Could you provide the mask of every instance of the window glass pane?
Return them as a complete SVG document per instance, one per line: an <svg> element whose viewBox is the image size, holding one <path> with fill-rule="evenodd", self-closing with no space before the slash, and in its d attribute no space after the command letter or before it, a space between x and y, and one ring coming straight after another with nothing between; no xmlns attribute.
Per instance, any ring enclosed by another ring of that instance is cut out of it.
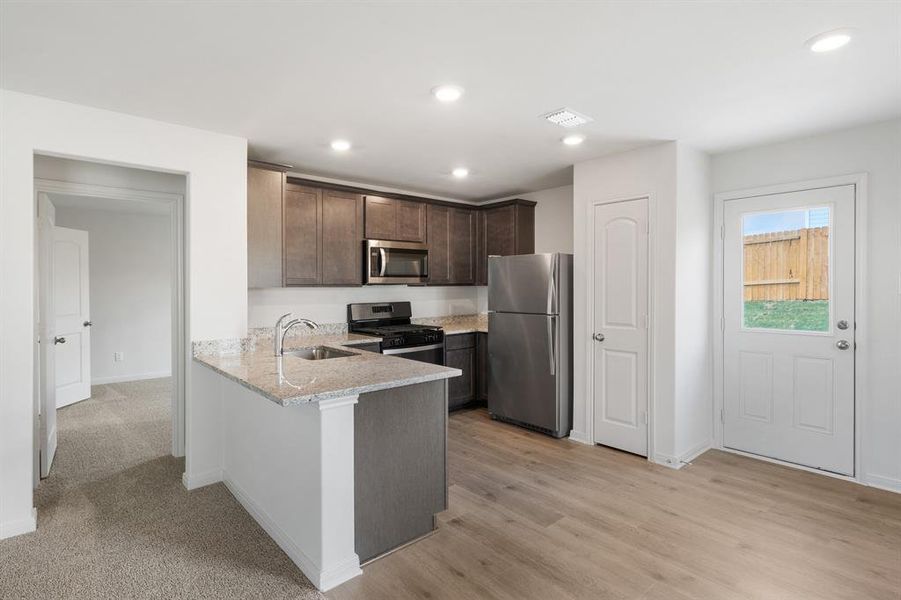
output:
<svg viewBox="0 0 901 600"><path fill-rule="evenodd" d="M743 242L743 297L744 303L743 328L829 332L829 281L830 263L829 259L831 212L829 207L810 207L774 212L750 213L743 216L742 222Z"/></svg>

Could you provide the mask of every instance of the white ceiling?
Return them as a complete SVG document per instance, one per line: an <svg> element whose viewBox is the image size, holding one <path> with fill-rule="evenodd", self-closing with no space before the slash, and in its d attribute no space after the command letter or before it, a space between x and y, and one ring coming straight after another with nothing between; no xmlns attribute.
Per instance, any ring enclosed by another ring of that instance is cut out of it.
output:
<svg viewBox="0 0 901 600"><path fill-rule="evenodd" d="M0 9L0 86L10 89L246 137L252 157L296 165L295 171L398 187L452 198L482 200L570 183L572 163L661 140L679 139L712 153L901 115L901 65L898 2L530 2L279 3L275 2L5 2ZM565 131L537 117L565 105L596 119L580 129L589 139L581 147L564 147L559 141ZM820 32L847 27L858 30L850 45L831 54L812 54L803 42ZM430 88L446 81L464 86L467 93L457 105L441 105L429 95ZM353 151L337 156L327 145L336 136L354 141ZM470 178L456 181L448 173L457 164L470 167Z"/></svg>

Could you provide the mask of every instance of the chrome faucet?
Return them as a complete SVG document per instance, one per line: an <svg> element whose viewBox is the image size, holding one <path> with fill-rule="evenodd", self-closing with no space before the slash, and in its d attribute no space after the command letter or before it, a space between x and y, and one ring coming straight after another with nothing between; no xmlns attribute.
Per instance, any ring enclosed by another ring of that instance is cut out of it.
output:
<svg viewBox="0 0 901 600"><path fill-rule="evenodd" d="M313 330L318 329L318 324L311 320L303 318L294 318L293 313L286 313L279 318L276 323L274 333L274 356L283 356L284 350L284 339L290 329L295 325L302 324ZM286 324L285 320L291 318Z"/></svg>

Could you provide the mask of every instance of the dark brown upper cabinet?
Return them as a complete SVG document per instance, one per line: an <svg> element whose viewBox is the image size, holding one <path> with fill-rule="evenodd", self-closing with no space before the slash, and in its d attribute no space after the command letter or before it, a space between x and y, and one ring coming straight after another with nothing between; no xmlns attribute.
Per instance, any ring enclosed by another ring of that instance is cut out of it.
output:
<svg viewBox="0 0 901 600"><path fill-rule="evenodd" d="M424 243L426 239L427 205L423 202L365 195L365 238L372 239L417 242Z"/></svg>
<svg viewBox="0 0 901 600"><path fill-rule="evenodd" d="M289 183L285 188L285 285L362 285L362 266L363 200L362 195Z"/></svg>
<svg viewBox="0 0 901 600"><path fill-rule="evenodd" d="M451 224L451 208L443 205L429 204L427 210L428 214L429 284L434 285L449 285L452 281L450 246L452 237Z"/></svg>
<svg viewBox="0 0 901 600"><path fill-rule="evenodd" d="M282 233L283 214L283 197L285 189L285 175L283 171L266 166L248 165L247 185L248 288L279 287L283 285L283 237Z"/></svg>
<svg viewBox="0 0 901 600"><path fill-rule="evenodd" d="M364 221L364 208L362 195L328 189L323 191L321 217L322 262L321 285L359 285L363 284L362 245Z"/></svg>
<svg viewBox="0 0 901 600"><path fill-rule="evenodd" d="M284 205L285 285L318 285L322 282L321 258L322 254L321 233L322 211L322 189L288 183L286 187Z"/></svg>
<svg viewBox="0 0 901 600"><path fill-rule="evenodd" d="M482 207L409 197L386 197L367 194L367 190L287 177L276 165L251 162L248 169L248 287L255 288L290 286L356 286L364 283L362 242L365 238L427 243L429 248L429 285L487 285L487 256L534 253L534 201L509 200Z"/></svg>
<svg viewBox="0 0 901 600"><path fill-rule="evenodd" d="M518 199L487 206L483 210L483 217L478 235L478 265L476 270L478 284L487 286L487 257L493 255L504 256L534 253L535 219L535 202Z"/></svg>
<svg viewBox="0 0 901 600"><path fill-rule="evenodd" d="M487 254L503 256L534 253L534 203L525 203L525 201L511 201L513 203L495 207L485 208L487 236Z"/></svg>
<svg viewBox="0 0 901 600"><path fill-rule="evenodd" d="M477 214L475 210L453 208L451 216L451 234L450 245L451 279L452 283L462 285L474 285L476 281L477 221Z"/></svg>

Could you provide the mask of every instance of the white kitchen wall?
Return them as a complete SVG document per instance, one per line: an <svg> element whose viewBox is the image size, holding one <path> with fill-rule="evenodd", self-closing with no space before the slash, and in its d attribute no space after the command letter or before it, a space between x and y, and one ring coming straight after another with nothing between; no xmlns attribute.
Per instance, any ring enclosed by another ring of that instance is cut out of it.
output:
<svg viewBox="0 0 901 600"><path fill-rule="evenodd" d="M590 252L591 206L596 203L649 197L652 224L651 237L650 274L654 297L650 310L654 336L652 340L650 401L652 405L652 460L675 468L711 444L712 413L702 414L710 402L708 317L704 312L709 300L703 297L709 290L710 254L709 211L713 203L705 191L707 175L706 156L674 142L668 142L577 164L574 169L574 414L573 437L579 441L592 442L591 427L587 412L592 401L588 385L588 342L591 329L588 308L587 271ZM702 334L690 341L677 340L677 319L682 319L679 328L695 328ZM683 301L678 300L678 281L701 288ZM688 353L689 358L676 358L682 352Z"/></svg>
<svg viewBox="0 0 901 600"><path fill-rule="evenodd" d="M410 301L414 318L424 317L480 313L478 288L469 286L426 287L420 286L390 286L299 288L281 288L249 290L249 327L273 327L277 318L285 313L292 312L320 323L342 323L347 321L346 304L358 302Z"/></svg>
<svg viewBox="0 0 901 600"><path fill-rule="evenodd" d="M3 133L0 137L0 270L3 285L0 294L0 539L34 530L37 519L33 503L34 409L33 389L35 204L34 187L34 153L70 157L187 175L187 260L188 336L194 340L239 337L246 334L247 315L246 244L246 175L247 143L245 139L0 89L0 115ZM216 408L193 394L188 380L186 408L187 451L186 470L191 471L191 429L200 425Z"/></svg>
<svg viewBox="0 0 901 600"><path fill-rule="evenodd" d="M91 381L93 385L169 376L171 372L171 278L173 245L171 237L171 218L167 215L130 213L118 211L65 207L56 209L56 225L87 231L89 235L90 317L93 324L91 331ZM123 361L114 361L115 352L122 352Z"/></svg>
<svg viewBox="0 0 901 600"><path fill-rule="evenodd" d="M867 483L901 491L901 374L901 120L897 119L830 133L716 155L712 161L713 191L719 192L822 178L861 172L868 173L868 207L866 239L868 270L866 284L868 329L858 333L858 343L863 346L869 361L865 402L866 420L862 445L864 472L861 478Z"/></svg>

